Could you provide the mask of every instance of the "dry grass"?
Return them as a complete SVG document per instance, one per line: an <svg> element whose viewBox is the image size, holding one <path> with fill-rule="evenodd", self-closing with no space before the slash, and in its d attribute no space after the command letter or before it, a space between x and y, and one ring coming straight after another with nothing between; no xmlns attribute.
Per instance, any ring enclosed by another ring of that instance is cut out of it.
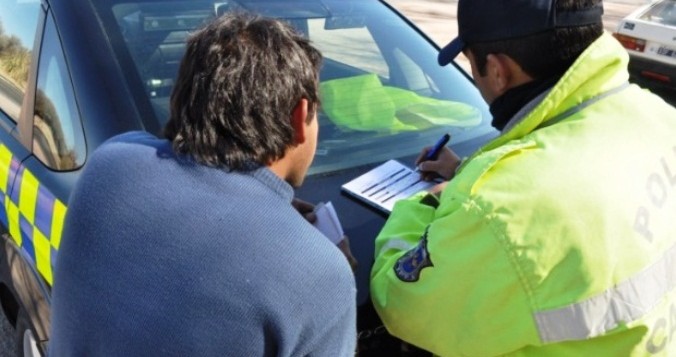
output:
<svg viewBox="0 0 676 357"><path fill-rule="evenodd" d="M23 46L20 40L17 36L5 34L2 26L0 23L0 71L5 78L7 78L20 88L25 88L28 76L28 72L30 67L31 55L31 51Z"/></svg>

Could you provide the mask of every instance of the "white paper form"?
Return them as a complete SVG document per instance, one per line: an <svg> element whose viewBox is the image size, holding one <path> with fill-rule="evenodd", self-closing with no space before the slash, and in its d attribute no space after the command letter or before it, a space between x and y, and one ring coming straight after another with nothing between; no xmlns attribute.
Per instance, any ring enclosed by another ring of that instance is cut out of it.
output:
<svg viewBox="0 0 676 357"><path fill-rule="evenodd" d="M322 202L315 206L314 212L317 218L313 225L325 235L329 238L330 241L337 244L344 239L344 232L335 210L331 202L324 203Z"/></svg>
<svg viewBox="0 0 676 357"><path fill-rule="evenodd" d="M343 185L342 189L349 194L389 214L397 201L408 197L421 191L429 189L437 183L420 180L420 174L396 160L390 160L379 166Z"/></svg>

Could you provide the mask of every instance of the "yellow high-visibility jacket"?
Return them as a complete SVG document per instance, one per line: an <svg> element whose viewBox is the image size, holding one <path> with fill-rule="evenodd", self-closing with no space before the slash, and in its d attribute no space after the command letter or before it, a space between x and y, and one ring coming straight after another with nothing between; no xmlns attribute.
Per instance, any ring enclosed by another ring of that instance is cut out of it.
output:
<svg viewBox="0 0 676 357"><path fill-rule="evenodd" d="M606 33L592 44L537 106L512 127L470 157L442 192L437 209L416 199L398 202L376 241L375 262L371 275L371 298L389 333L441 356L612 356L645 355L676 356L676 110L648 91L628 83L628 55L616 40Z"/></svg>

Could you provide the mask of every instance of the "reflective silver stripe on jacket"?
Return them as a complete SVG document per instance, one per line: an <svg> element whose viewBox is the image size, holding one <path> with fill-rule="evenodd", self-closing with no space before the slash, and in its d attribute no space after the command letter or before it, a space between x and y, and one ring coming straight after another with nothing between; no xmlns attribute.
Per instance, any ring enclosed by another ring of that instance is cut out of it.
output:
<svg viewBox="0 0 676 357"><path fill-rule="evenodd" d="M631 83L625 82L617 87L616 87L589 99L577 105L554 117L549 119L537 128L541 128L555 124L582 110L587 107L609 96L617 93L629 87ZM501 133L505 133L521 121L536 107L542 102L547 95L551 92L552 88L549 88L528 103L511 118L501 132Z"/></svg>
<svg viewBox="0 0 676 357"><path fill-rule="evenodd" d="M628 323L636 320L646 315L669 293L676 287L676 245L674 245L653 265L627 280L601 294L580 302L562 308L534 313L541 340L543 343L586 339L603 335L608 331L617 327L622 323Z"/></svg>

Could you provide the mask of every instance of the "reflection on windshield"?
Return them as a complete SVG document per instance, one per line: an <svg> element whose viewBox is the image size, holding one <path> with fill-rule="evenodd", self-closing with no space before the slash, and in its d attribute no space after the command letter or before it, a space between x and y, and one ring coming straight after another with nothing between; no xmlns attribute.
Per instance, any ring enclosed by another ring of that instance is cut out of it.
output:
<svg viewBox="0 0 676 357"><path fill-rule="evenodd" d="M470 140L491 131L485 104L468 79L453 66L439 67L436 61L437 49L383 4L346 1L295 1L283 2L253 0L222 2L181 2L126 3L113 6L117 27L135 64L142 84L161 124L168 118L169 98L179 64L185 50L185 40L190 31L223 12L242 9L285 19L308 37L324 56L324 63L320 74L323 109L319 112L320 130L317 153L309 174L338 170L415 154L447 132L451 133L453 143Z"/></svg>
<svg viewBox="0 0 676 357"><path fill-rule="evenodd" d="M448 126L473 127L481 123L481 113L478 109L464 103L432 98L416 94L412 91L390 86L384 86L375 74L367 74L321 82L320 88L322 96L322 109L331 122L343 130L368 131L376 131L394 134L404 131L415 131L428 129L437 126Z"/></svg>

